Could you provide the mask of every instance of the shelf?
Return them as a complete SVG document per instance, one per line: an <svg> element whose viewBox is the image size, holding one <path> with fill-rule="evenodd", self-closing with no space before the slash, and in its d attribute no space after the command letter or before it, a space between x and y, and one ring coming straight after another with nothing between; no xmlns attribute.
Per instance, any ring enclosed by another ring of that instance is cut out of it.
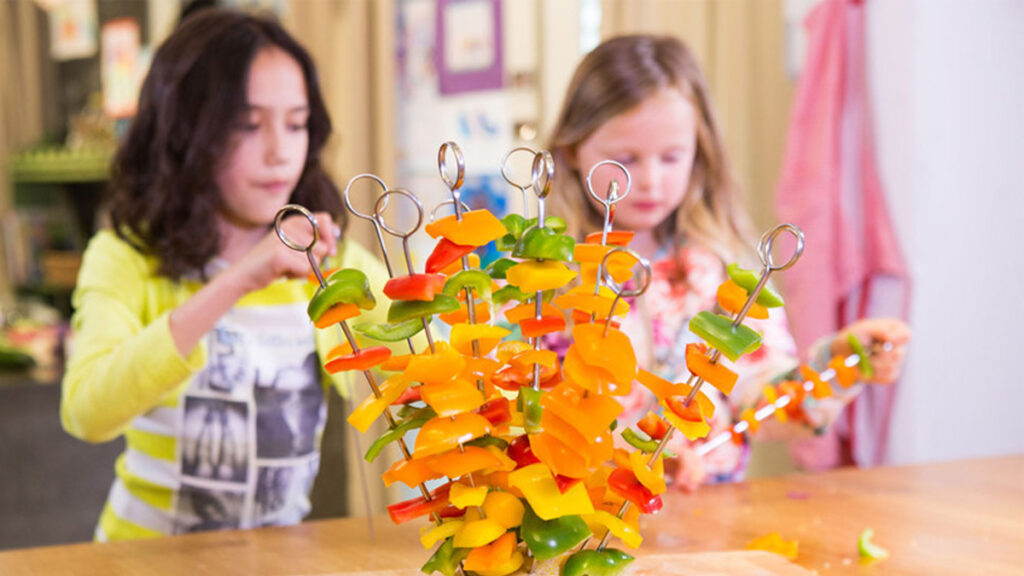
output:
<svg viewBox="0 0 1024 576"><path fill-rule="evenodd" d="M16 154L11 157L9 166L11 178L14 183L60 183L83 182L100 182L108 180L111 162L114 153L114 149L71 150L61 147L44 147L30 150Z"/></svg>

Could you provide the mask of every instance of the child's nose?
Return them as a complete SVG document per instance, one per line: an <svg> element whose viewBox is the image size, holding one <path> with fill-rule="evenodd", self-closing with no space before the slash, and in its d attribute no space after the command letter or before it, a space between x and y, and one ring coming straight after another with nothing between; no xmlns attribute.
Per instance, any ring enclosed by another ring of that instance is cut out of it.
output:
<svg viewBox="0 0 1024 576"><path fill-rule="evenodd" d="M639 162L633 175L634 180L639 190L647 190L655 186L659 182L661 168L660 163L657 158L647 158Z"/></svg>
<svg viewBox="0 0 1024 576"><path fill-rule="evenodd" d="M282 126L269 126L265 133L265 162L269 165L274 165L283 163L287 160L283 144L285 140L285 128Z"/></svg>

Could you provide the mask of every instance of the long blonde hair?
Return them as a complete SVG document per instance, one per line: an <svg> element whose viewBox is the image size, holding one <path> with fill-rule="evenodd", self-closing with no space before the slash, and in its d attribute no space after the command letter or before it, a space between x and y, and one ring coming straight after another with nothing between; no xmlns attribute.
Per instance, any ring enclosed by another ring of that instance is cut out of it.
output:
<svg viewBox="0 0 1024 576"><path fill-rule="evenodd" d="M630 35L609 39L590 52L577 67L548 145L556 161L554 189L548 199L550 215L563 215L569 223L569 233L578 238L585 232L600 230L603 217L587 199L583 181L588 167L574 168L569 160L578 146L607 121L635 107L664 88L678 88L698 111L697 148L688 188L681 204L656 231L656 238L663 242L671 238L677 246L685 239L702 245L728 262L748 252L751 225L737 184L732 174L710 99L706 80L690 50L677 38L665 36Z"/></svg>

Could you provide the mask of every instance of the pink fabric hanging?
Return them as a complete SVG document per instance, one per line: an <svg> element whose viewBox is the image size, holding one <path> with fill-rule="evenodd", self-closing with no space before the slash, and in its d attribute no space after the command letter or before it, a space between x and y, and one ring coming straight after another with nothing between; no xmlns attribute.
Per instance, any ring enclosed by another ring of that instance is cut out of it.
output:
<svg viewBox="0 0 1024 576"><path fill-rule="evenodd" d="M808 244L800 264L787 272L782 280L794 337L804 351L816 340L859 318L884 315L906 318L909 312L909 276L890 220L877 169L866 83L864 5L856 0L825 0L807 16L808 56L797 90L789 127L786 155L774 202L778 218L802 227ZM838 435L850 441L851 460L865 467L879 463L884 458L895 385L887 387L870 386L853 404L831 433L821 438L793 444L793 458L805 468L818 469L841 464Z"/></svg>

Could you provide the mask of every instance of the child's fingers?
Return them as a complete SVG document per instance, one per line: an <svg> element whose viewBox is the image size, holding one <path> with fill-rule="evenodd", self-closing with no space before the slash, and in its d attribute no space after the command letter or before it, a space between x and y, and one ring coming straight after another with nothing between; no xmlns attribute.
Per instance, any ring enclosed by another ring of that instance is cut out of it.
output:
<svg viewBox="0 0 1024 576"><path fill-rule="evenodd" d="M330 214L326 212L315 212L314 215L317 221L320 235L316 248L320 248L318 256L322 258L324 255L334 256L337 252L337 245L340 239L340 229L333 220Z"/></svg>

